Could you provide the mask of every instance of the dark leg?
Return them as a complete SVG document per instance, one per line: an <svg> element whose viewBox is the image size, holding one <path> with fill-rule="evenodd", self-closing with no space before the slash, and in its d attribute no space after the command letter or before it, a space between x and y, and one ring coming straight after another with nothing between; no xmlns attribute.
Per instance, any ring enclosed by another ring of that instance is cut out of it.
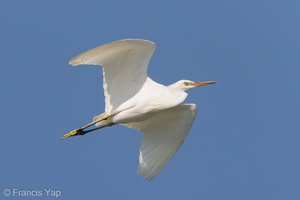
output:
<svg viewBox="0 0 300 200"><path fill-rule="evenodd" d="M100 129L105 127L114 125L114 123L110 123L93 129L87 130L85 132L84 128L85 129L95 124L104 120L106 120L111 116L104 113L99 120L95 121L92 122L82 127L71 131L63 136L62 137L61 139L64 139L68 137L79 135L83 135L87 133L95 130Z"/></svg>
<svg viewBox="0 0 300 200"><path fill-rule="evenodd" d="M76 135L85 135L87 133L100 129L107 127L109 127L114 125L117 123L111 123L98 127L88 130L84 131L86 130L80 129L76 129L78 134Z"/></svg>

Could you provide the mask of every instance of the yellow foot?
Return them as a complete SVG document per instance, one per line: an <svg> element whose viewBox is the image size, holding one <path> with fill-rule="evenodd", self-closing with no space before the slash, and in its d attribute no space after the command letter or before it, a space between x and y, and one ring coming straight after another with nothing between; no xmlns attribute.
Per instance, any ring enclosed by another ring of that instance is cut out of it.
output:
<svg viewBox="0 0 300 200"><path fill-rule="evenodd" d="M92 120L94 121L82 127L69 132L70 133L65 134L61 139L64 139L73 136L79 135L83 135L94 130L95 130L106 127L107 126L112 126L110 125L114 123L109 123L109 125L105 124L101 127L96 128L88 130L83 130L93 125L101 122L102 121L106 120L111 116L103 112L103 114L97 116Z"/></svg>
<svg viewBox="0 0 300 200"><path fill-rule="evenodd" d="M63 138L60 139L63 139L73 136L79 135L82 130L83 129L77 129L73 130L61 137Z"/></svg>

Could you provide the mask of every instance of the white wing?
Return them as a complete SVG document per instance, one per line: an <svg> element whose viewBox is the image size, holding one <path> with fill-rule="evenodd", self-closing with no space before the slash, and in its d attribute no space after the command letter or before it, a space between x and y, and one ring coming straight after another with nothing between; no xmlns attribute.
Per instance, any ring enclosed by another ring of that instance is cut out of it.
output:
<svg viewBox="0 0 300 200"><path fill-rule="evenodd" d="M147 72L148 64L156 48L155 43L146 40L136 39L126 39L107 44L93 49L83 53L73 58L69 63L74 66L83 64L92 65L103 65L103 77L104 75L103 83L105 98L105 113L111 113L123 103L135 95L142 87L147 78Z"/></svg>
<svg viewBox="0 0 300 200"><path fill-rule="evenodd" d="M140 158L139 156L140 163L138 167L137 172L141 174L145 179L152 179L167 163L172 157L185 139L192 125L196 115L197 109L195 104L184 104L157 113L155 114L145 121L125 124L124 125L144 132L144 135L141 148L140 149Z"/></svg>

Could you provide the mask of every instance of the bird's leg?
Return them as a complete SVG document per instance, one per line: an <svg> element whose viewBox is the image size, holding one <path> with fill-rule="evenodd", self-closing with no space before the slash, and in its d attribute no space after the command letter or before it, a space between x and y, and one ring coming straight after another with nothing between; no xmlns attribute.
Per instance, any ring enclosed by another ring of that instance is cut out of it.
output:
<svg viewBox="0 0 300 200"><path fill-rule="evenodd" d="M107 124L106 124L102 126L98 127L88 130L84 131L86 130L79 130L78 134L76 135L83 135L89 132L90 132L100 129L111 126L115 125L117 123L109 123Z"/></svg>
<svg viewBox="0 0 300 200"><path fill-rule="evenodd" d="M111 116L106 114L104 115L99 119L77 129L71 131L63 136L62 137L61 139L64 139L68 137L79 135L83 135L89 132L102 128L109 126L115 125L113 124L115 123L110 123L93 129L89 130L83 130L91 126L104 120L106 120Z"/></svg>

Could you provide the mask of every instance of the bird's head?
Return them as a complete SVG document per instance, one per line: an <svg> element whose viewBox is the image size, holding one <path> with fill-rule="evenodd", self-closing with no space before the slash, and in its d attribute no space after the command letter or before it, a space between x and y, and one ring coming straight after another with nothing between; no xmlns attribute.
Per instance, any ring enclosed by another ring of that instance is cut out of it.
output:
<svg viewBox="0 0 300 200"><path fill-rule="evenodd" d="M202 81L198 82L187 80L181 80L171 85L170 86L170 87L175 88L178 90L187 91L193 88L205 85L217 83L216 81Z"/></svg>

